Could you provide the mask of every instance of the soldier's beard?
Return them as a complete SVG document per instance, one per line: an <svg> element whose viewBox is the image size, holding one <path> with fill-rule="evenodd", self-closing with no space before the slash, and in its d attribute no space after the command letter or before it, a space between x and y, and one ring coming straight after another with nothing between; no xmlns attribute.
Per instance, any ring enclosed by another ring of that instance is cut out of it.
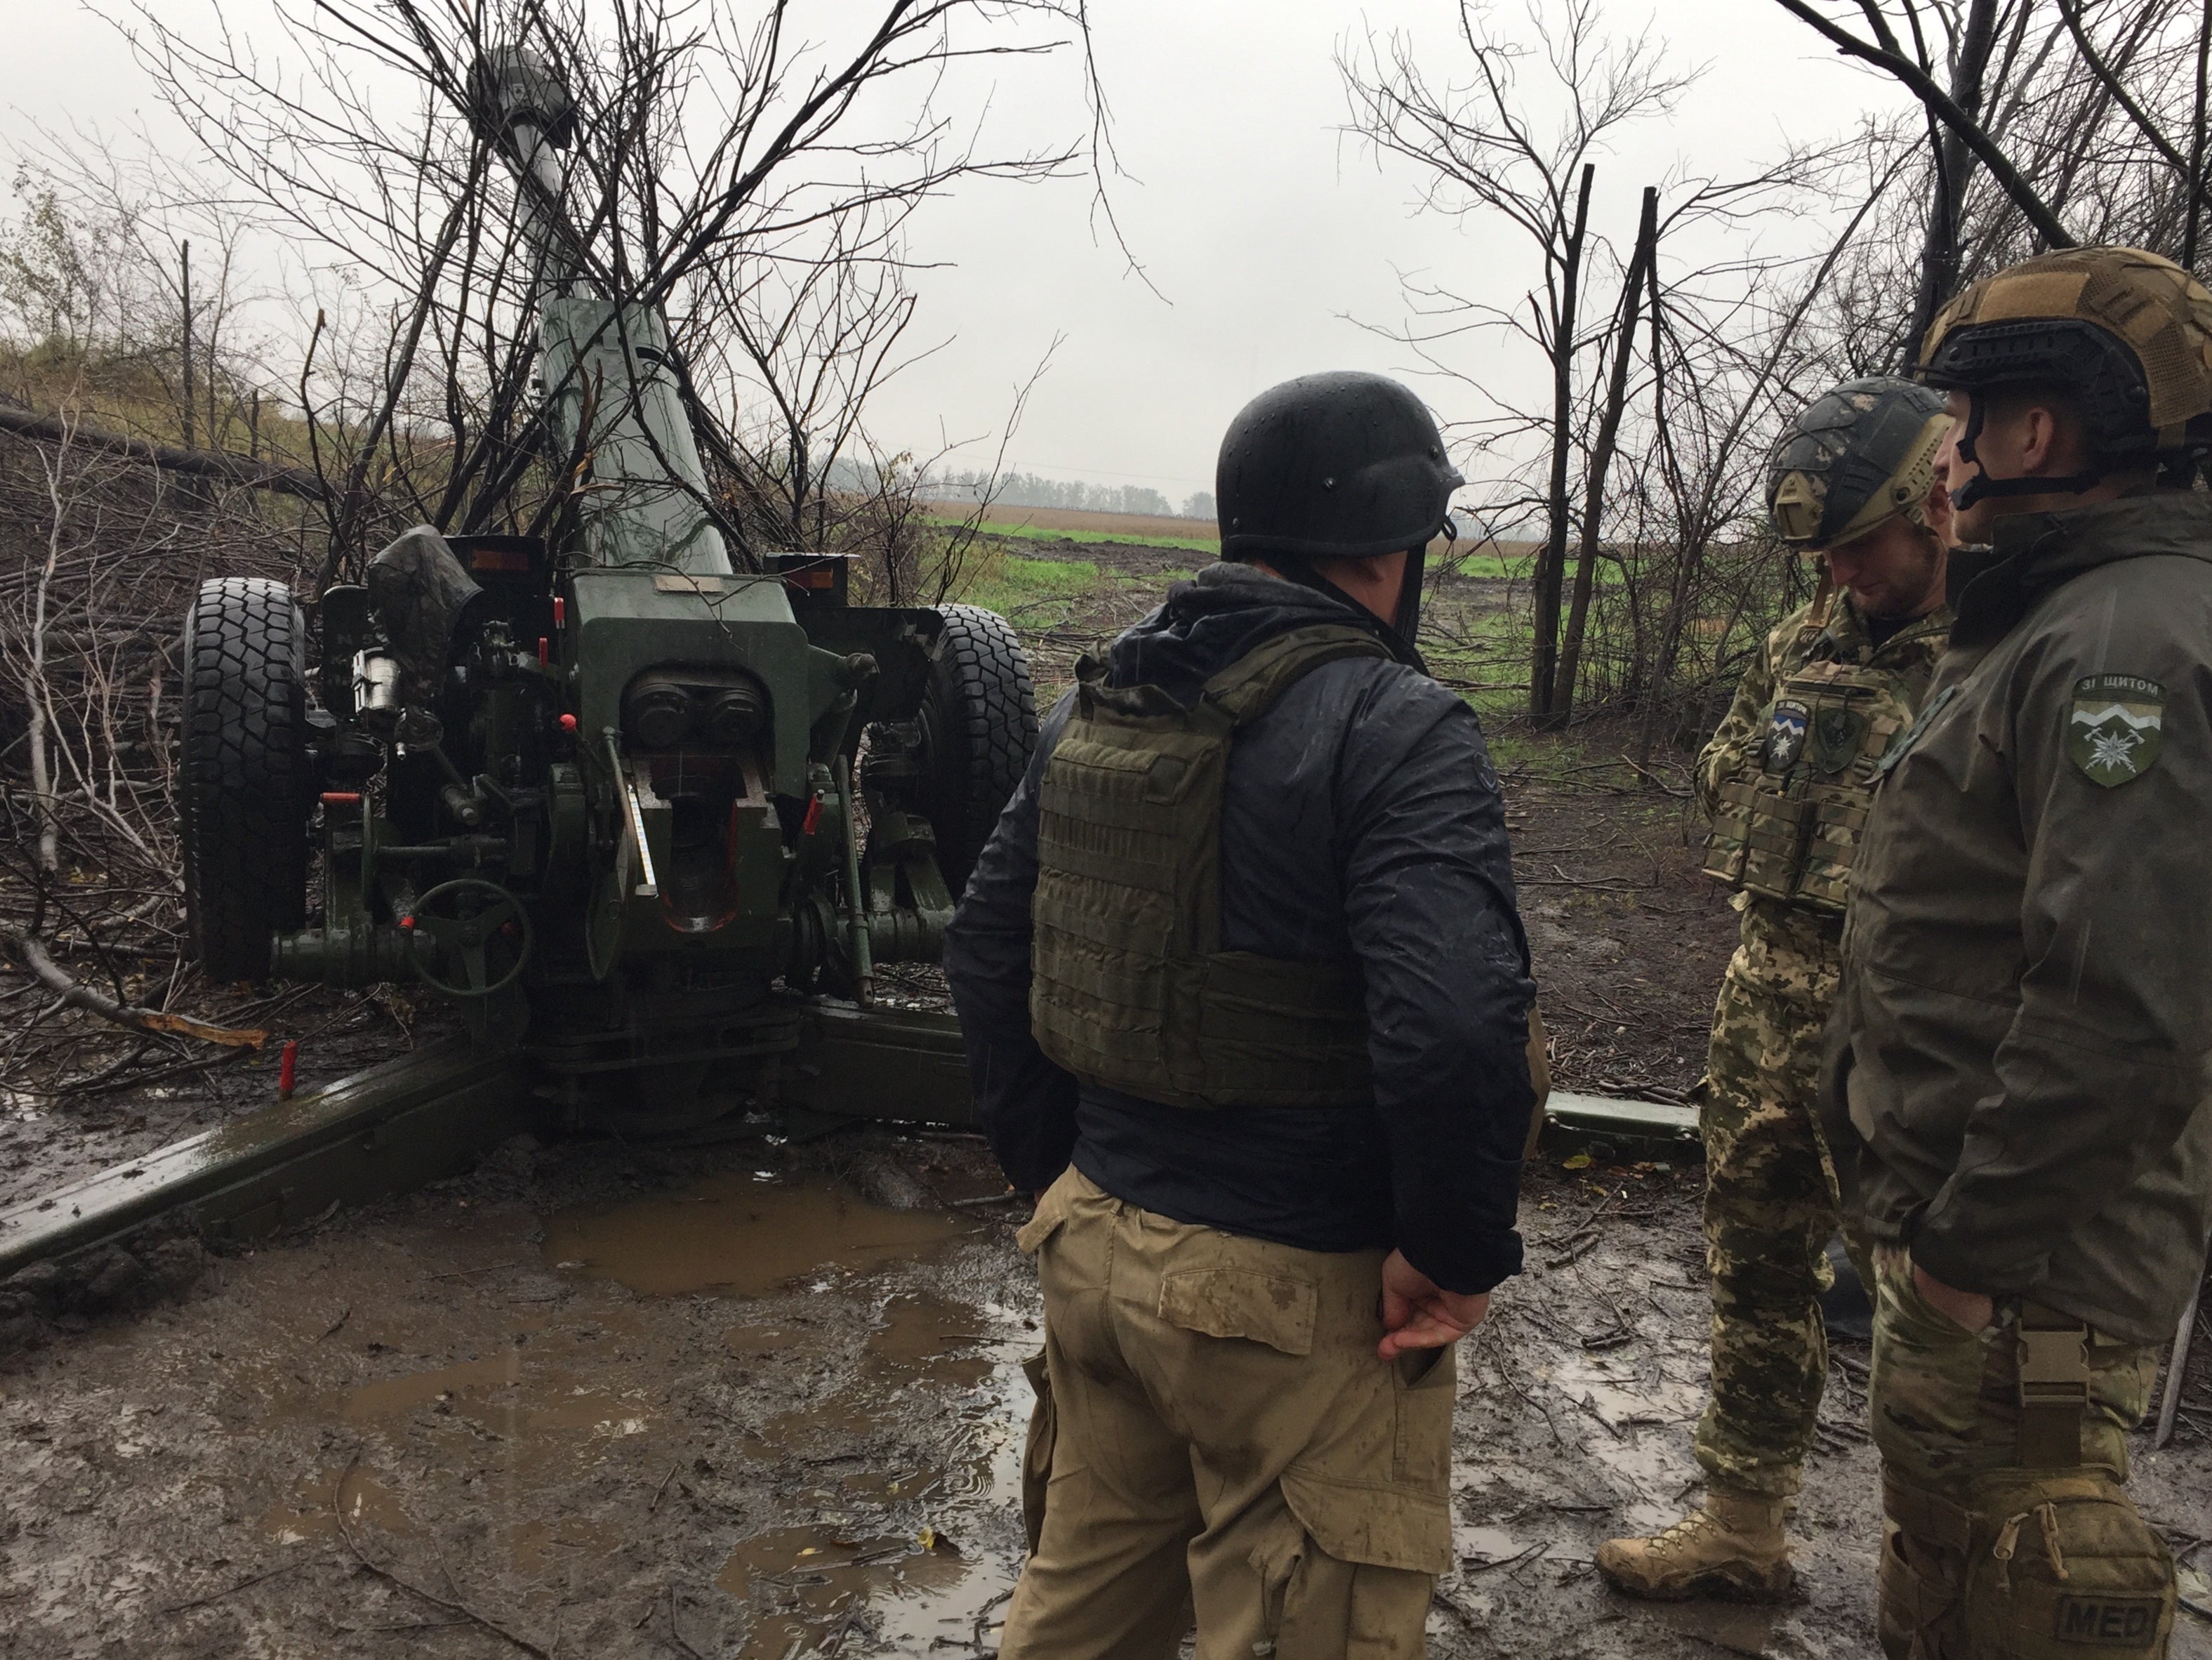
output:
<svg viewBox="0 0 2212 1660"><path fill-rule="evenodd" d="M1863 572L1859 581L1846 587L1861 615L1884 621L1907 621L1934 609L1943 595L1946 550L1931 534L1916 538L1910 556L1900 553L1881 570Z"/></svg>

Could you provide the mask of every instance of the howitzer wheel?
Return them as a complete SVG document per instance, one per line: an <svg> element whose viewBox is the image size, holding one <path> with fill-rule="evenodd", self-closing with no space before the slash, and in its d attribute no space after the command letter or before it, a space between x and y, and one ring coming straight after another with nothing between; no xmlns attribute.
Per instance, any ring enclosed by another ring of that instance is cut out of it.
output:
<svg viewBox="0 0 2212 1660"><path fill-rule="evenodd" d="M924 812L936 836L940 870L953 897L959 897L979 854L1029 763L1039 731L1033 688L1025 654L1010 623L992 611L962 604L938 606L945 624L921 715L927 745L922 789Z"/></svg>
<svg viewBox="0 0 2212 1660"><path fill-rule="evenodd" d="M189 935L195 955L214 981L258 980L268 976L272 934L298 929L304 921L308 855L307 824L313 788L307 749L304 622L289 587L270 579L232 577L204 582L187 615L183 642L185 705L177 798Z"/></svg>

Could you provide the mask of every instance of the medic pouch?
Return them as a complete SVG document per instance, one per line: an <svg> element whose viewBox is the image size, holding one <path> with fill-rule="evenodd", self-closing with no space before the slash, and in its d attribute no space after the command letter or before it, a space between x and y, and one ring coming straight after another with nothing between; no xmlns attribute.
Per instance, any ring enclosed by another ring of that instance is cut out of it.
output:
<svg viewBox="0 0 2212 1660"><path fill-rule="evenodd" d="M2087 1660L2093 1655L2165 1656L2175 1613L2174 1568L2171 1552L2115 1482L2100 1473L2082 1472L2006 1472L1976 1482L1971 1494L1975 1539L1967 1558L1962 1620L1970 1660Z"/></svg>
<svg viewBox="0 0 2212 1660"><path fill-rule="evenodd" d="M1757 895L1820 912L1841 913L1847 897L1849 877L1870 812L1881 757L1910 722L1912 712L1894 670L1816 660L1783 679L1761 733L1736 776L1718 785L1705 873Z"/></svg>
<svg viewBox="0 0 2212 1660"><path fill-rule="evenodd" d="M1219 830L1231 739L1309 670L1345 657L1389 655L1370 633L1325 623L1274 636L1212 678L1188 710L1153 686L1112 689L1095 659L1078 666L1078 704L1046 766L1041 785L1030 1007L1033 1030L1045 1055L1079 1078L1146 1099L1189 1108L1350 1105L1371 1094L1364 988L1353 964L1291 961L1219 948Z"/></svg>

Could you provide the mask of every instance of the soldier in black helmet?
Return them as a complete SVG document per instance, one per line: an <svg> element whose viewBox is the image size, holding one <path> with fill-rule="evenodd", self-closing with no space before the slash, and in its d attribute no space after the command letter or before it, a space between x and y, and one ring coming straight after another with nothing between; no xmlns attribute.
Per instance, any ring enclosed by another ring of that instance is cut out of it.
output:
<svg viewBox="0 0 2212 1660"><path fill-rule="evenodd" d="M1048 1329L1025 1502L1032 1546L1000 1650L1009 1659L1173 1656L1194 1613L1205 1654L1418 1653L1434 1577L1452 1561L1448 1487L1455 1340L1483 1318L1489 1291L1521 1266L1515 1218L1521 1154L1534 1102L1527 1046L1532 990L1497 781L1473 711L1426 674L1414 647L1425 554L1458 483L1430 415L1406 387L1369 374L1304 376L1261 394L1230 425L1217 471L1223 558L1078 671L966 891L945 951L987 1131L1010 1178L1042 1196L1018 1243L1038 1258Z"/></svg>
<svg viewBox="0 0 2212 1660"><path fill-rule="evenodd" d="M1595 1557L1600 1572L1618 1589L1648 1597L1781 1597L1794 1582L1784 1523L1814 1432L1827 1365L1820 1296L1832 1281L1825 1250L1839 1221L1836 1181L1816 1118L1815 1091L1822 1036L1836 992L1845 881L1869 807L1881 757L1915 719L1946 638L1947 496L1936 455L1951 424L1940 396L1907 380L1876 377L1844 383L1808 407L1777 451L1767 488L1773 528L1784 542L1821 559L1817 597L1773 631L1697 767L1698 794L1713 818L1706 870L1735 888L1741 934L1717 1002L1699 1111L1708 1166L1705 1223L1712 1297L1711 1395L1693 1444L1708 1484L1701 1508L1655 1536L1608 1540Z"/></svg>

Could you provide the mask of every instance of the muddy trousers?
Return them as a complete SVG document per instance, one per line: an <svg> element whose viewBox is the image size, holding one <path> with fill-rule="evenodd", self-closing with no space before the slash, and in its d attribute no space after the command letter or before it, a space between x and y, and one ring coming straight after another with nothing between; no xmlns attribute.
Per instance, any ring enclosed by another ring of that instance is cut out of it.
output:
<svg viewBox="0 0 2212 1660"><path fill-rule="evenodd" d="M1195 1615L1198 1660L1408 1660L1419 1655L1434 1577L1450 1565L1448 1469L1455 1371L1448 1348L1387 1363L1377 1359L1380 1250L1341 1255L1306 1251L1178 1223L1118 1201L1071 1169L1048 1191L1018 1243L1037 1256L1045 1304L1049 1411L1042 1402L1031 1466L1048 1474L1034 1545L1009 1608L1000 1650L1004 1660L1170 1660Z"/></svg>
<svg viewBox="0 0 2212 1660"><path fill-rule="evenodd" d="M2143 1521L2125 1493L2128 1432L2145 1414L2158 1363L2154 1348L2107 1340L2090 1328L2041 1331L2063 1318L2013 1302L1984 1332L1970 1332L1928 1304L1914 1286L1907 1250L1885 1244L1875 1251L1875 1339L1869 1404L1872 1432L1881 1454L1885 1523L1879 1598L1880 1640L1887 1660L2156 1660L2166 1654L2174 1608L2173 1564L2165 1543ZM2031 1369L2052 1380L2039 1395L2069 1387L2080 1402L2078 1438L2069 1413L2062 1438L2078 1439L2078 1462L2047 1435L2030 1465L2021 1456L2037 1443L2022 1436L2022 1351L2032 1353Z"/></svg>
<svg viewBox="0 0 2212 1660"><path fill-rule="evenodd" d="M1704 1219L1711 1295L1711 1396L1694 1437L1695 1455L1711 1481L1772 1498L1794 1495L1815 1432L1828 1363L1819 1296L1833 1283L1825 1247L1839 1224L1836 1182L1816 1116L1816 1088L1823 1030L1837 990L1839 920L1742 895L1742 934L1717 1000L1699 1111L1707 1178Z"/></svg>

